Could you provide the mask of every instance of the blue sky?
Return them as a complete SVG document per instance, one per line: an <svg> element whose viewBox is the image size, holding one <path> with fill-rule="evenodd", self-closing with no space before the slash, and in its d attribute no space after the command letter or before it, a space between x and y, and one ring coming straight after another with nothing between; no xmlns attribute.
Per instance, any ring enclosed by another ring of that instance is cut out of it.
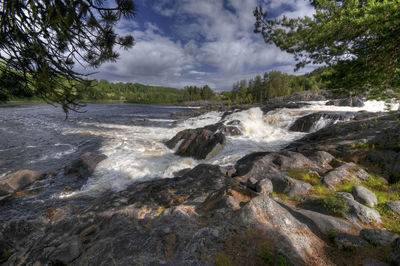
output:
<svg viewBox="0 0 400 266"><path fill-rule="evenodd" d="M112 81L133 82L182 88L187 85L196 85L201 86L207 84L216 91L230 90L234 82L241 79L246 79L273 69L293 74L294 61L292 56L281 51L272 45L266 45L261 36L253 33L253 27L255 20L252 13L255 7L260 4L260 0L135 0L138 11L137 16L131 20L124 20L117 27L117 32L122 35L131 34L135 39L136 45L127 51L120 50L120 59L115 63L107 63L102 65L92 77ZM294 17L308 15L312 15L313 9L306 0L273 0L262 2L272 16L285 16ZM305 68L300 73L309 71L313 68Z"/></svg>

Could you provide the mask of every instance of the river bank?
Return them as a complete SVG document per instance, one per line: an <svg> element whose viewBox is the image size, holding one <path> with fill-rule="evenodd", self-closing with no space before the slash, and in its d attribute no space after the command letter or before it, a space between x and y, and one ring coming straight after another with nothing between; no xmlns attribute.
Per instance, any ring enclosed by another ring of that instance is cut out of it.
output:
<svg viewBox="0 0 400 266"><path fill-rule="evenodd" d="M399 195L398 172L399 158L399 112L384 113L385 103L366 102L364 106L338 106L334 104L360 105L356 99L338 101L329 106L324 102L291 102L283 101L222 112L204 113L186 120L172 119L174 110L163 109L164 115L162 121L146 113L146 117L129 117L115 121L122 114L120 108L107 118L87 115L84 119L73 117L62 128L56 123L53 128L61 129L54 134L94 137L100 140L61 159L55 168L55 175L21 172L3 176L2 180L31 180L32 184L21 182L9 183L8 197L0 202L2 214L0 245L5 265L25 264L92 265L130 265L134 264L153 265L199 265L255 265L288 263L294 265L370 265L368 261L399 264L400 241L396 233L400 232L398 207ZM23 214L23 210L34 207L36 212ZM40 114L30 126L44 118Z"/></svg>

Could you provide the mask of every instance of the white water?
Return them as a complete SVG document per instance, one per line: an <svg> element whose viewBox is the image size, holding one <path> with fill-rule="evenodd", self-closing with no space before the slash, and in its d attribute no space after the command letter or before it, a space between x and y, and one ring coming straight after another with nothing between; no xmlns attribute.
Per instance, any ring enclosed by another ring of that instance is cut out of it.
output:
<svg viewBox="0 0 400 266"><path fill-rule="evenodd" d="M155 178L168 178L173 177L173 173L185 168L192 168L200 163L208 163L222 165L231 165L248 153L259 151L277 151L291 142L305 135L305 133L287 131L291 124L299 117L318 111L331 111L344 112L365 110L374 112L387 110L385 102L367 101L364 107L358 108L347 107L325 106L325 102L313 102L312 105L297 109L277 109L264 115L259 108L252 108L248 110L232 114L226 118L226 123L233 120L239 120L243 135L227 137L226 145L212 153L206 160L197 160L174 155L174 150L168 149L163 143L183 129L201 127L218 122L221 117L222 113L214 112L207 113L199 117L189 119L177 125L173 128L147 127L136 125L127 126L96 123L81 123L82 127L66 129L65 134L71 133L75 134L79 133L100 136L105 140L100 151L109 157L98 165L93 176L89 178L87 183L80 191L67 194L60 195L61 198L82 194L94 194L108 190L121 191L133 182L149 180ZM317 130L325 126L329 122L322 119L314 125L313 130ZM398 105L392 108L398 109Z"/></svg>

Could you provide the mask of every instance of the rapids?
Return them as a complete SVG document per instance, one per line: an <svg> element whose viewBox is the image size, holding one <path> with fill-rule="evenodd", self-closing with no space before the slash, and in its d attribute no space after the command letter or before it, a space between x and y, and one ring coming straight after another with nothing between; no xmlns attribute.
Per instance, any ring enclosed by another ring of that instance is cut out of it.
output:
<svg viewBox="0 0 400 266"><path fill-rule="evenodd" d="M70 161L86 151L98 151L109 157L98 165L94 174L80 190L72 192L61 191L54 196L63 199L80 195L93 196L101 192L122 190L134 182L173 177L175 172L185 168L191 168L201 163L217 164L223 166L233 165L238 159L251 152L260 151L277 151L293 141L302 137L307 133L288 131L289 126L299 117L318 111L353 112L364 110L374 112L388 110L384 102L368 101L363 108L326 106L324 102L313 102L309 105L298 109L276 109L265 114L257 107L233 113L224 119L224 124L237 119L241 122L239 126L244 135L240 136L229 136L225 145L216 149L204 160L197 160L176 156L173 149L168 149L163 143L183 129L203 127L220 121L223 112L210 112L197 117L184 120L178 120L171 117L171 113L191 111L186 108L167 106L116 104L89 104L84 114L74 113L65 121L61 111L48 106L29 106L22 108L0 108L0 132L2 137L0 143L0 176L14 170L25 168L47 171L60 171ZM312 132L322 128L328 123L322 119L313 126ZM397 109L398 105L390 108Z"/></svg>

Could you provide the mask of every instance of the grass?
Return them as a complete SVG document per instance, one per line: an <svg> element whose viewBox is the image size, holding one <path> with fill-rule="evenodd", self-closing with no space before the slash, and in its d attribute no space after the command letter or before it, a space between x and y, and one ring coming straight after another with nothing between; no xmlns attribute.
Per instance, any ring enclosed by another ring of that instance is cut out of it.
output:
<svg viewBox="0 0 400 266"><path fill-rule="evenodd" d="M231 260L229 258L226 254L222 252L218 252L216 256L216 260L215 262L216 266L231 266L232 264Z"/></svg>
<svg viewBox="0 0 400 266"><path fill-rule="evenodd" d="M335 192L331 190L326 187L326 186L318 184L319 185L314 185L309 191L310 194L321 195L325 196L333 193Z"/></svg>
<svg viewBox="0 0 400 266"><path fill-rule="evenodd" d="M336 196L336 193L332 193L328 195L317 199L314 199L313 202L314 204L322 207L326 210L333 214L341 217L345 217L347 212L349 209L349 207L345 200Z"/></svg>
<svg viewBox="0 0 400 266"><path fill-rule="evenodd" d="M287 175L292 178L303 181L309 183L313 185L318 185L320 182L320 178L318 174L316 173L310 172L309 170L305 169L291 169L287 171Z"/></svg>
<svg viewBox="0 0 400 266"><path fill-rule="evenodd" d="M274 197L277 197L284 201L287 201L291 199L285 194L281 193L272 192L272 194L270 194Z"/></svg>
<svg viewBox="0 0 400 266"><path fill-rule="evenodd" d="M268 265L288 266L289 266L289 264L286 259L286 258L281 255L278 256L274 255L269 251L267 242L266 244L265 242L262 248L259 253L259 256L264 263Z"/></svg>

